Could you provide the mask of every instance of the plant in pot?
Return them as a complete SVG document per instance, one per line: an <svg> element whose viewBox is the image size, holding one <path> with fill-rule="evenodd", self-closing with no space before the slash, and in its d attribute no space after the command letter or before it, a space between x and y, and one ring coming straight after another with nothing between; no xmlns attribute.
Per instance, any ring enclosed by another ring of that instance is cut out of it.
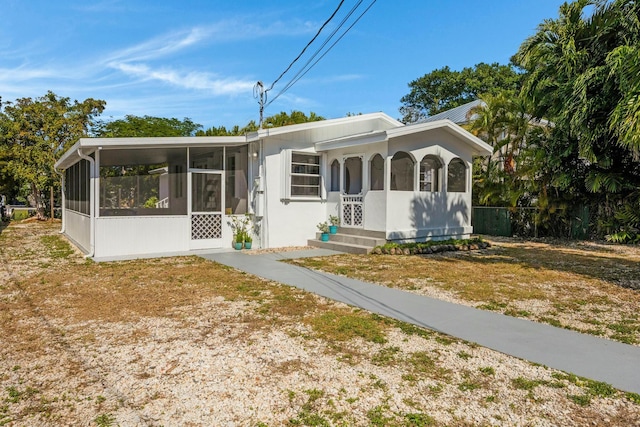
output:
<svg viewBox="0 0 640 427"><path fill-rule="evenodd" d="M252 237L250 233L248 231L245 235L244 240L244 248L247 249L251 249L252 245Z"/></svg>
<svg viewBox="0 0 640 427"><path fill-rule="evenodd" d="M317 225L318 230L321 232L321 241L325 242L329 240L329 224L326 222L322 222Z"/></svg>
<svg viewBox="0 0 640 427"><path fill-rule="evenodd" d="M245 236L245 234L244 230L236 230L236 232L234 236L234 247L236 250L240 250L244 247L243 246L245 239L244 234Z"/></svg>
<svg viewBox="0 0 640 427"><path fill-rule="evenodd" d="M329 224L330 222L329 229L329 233L332 234L336 234L337 232L338 227L340 223L340 220L338 216L330 215L329 218Z"/></svg>

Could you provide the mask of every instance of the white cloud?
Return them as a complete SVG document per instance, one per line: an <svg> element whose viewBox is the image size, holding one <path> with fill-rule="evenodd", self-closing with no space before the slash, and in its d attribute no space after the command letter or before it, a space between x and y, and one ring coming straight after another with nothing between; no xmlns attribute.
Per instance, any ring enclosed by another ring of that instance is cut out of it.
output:
<svg viewBox="0 0 640 427"><path fill-rule="evenodd" d="M191 71L183 73L169 69L163 69L155 70L144 64L114 63L110 65L126 74L137 77L143 80L155 80L190 89L206 90L216 95L235 95L239 93L245 93L251 90L255 82L246 80L242 80L227 78L218 78L214 75L209 73Z"/></svg>
<svg viewBox="0 0 640 427"><path fill-rule="evenodd" d="M256 25L242 20L225 20L206 26L197 26L180 31L175 31L155 37L135 45L115 52L108 56L106 62L121 61L126 62L156 59L170 55L200 44L211 44L228 42L240 40L245 40L278 35L291 36L309 33L314 30L314 25L308 22L287 22L277 21L265 26Z"/></svg>
<svg viewBox="0 0 640 427"><path fill-rule="evenodd" d="M23 66L11 69L5 68L0 68L0 80L10 82L18 82L30 80L35 79L55 77L57 73L53 70L49 69L29 69Z"/></svg>

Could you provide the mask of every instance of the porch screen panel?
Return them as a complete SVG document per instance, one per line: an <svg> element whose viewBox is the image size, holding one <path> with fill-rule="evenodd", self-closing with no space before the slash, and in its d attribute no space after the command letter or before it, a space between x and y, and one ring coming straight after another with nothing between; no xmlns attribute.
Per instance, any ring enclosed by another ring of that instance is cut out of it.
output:
<svg viewBox="0 0 640 427"><path fill-rule="evenodd" d="M426 155L420 163L420 191L431 192L436 192L440 191L439 179L441 167L441 163L438 158L432 155Z"/></svg>
<svg viewBox="0 0 640 427"><path fill-rule="evenodd" d="M186 178L186 149L181 149L153 148L155 149L131 149L103 150L100 157L100 187L99 191L101 216L137 216L160 215L187 215Z"/></svg>
<svg viewBox="0 0 640 427"><path fill-rule="evenodd" d="M192 212L222 212L222 181L221 174L199 173L192 173Z"/></svg>
<svg viewBox="0 0 640 427"><path fill-rule="evenodd" d="M398 152L393 157L391 161L391 180L390 189L398 191L413 191L414 187L414 163L412 158L407 152Z"/></svg>
<svg viewBox="0 0 640 427"><path fill-rule="evenodd" d="M345 171L345 186L344 186L346 194L360 194L362 191L362 177L363 173L362 169L362 159L359 157L346 158L344 167Z"/></svg>
<svg viewBox="0 0 640 427"><path fill-rule="evenodd" d="M384 159L380 154L376 154L370 161L370 190L384 190Z"/></svg>
<svg viewBox="0 0 640 427"><path fill-rule="evenodd" d="M331 178L330 191L335 192L340 191L340 164L338 160L334 160L331 164L330 172Z"/></svg>
<svg viewBox="0 0 640 427"><path fill-rule="evenodd" d="M248 212L248 146L225 147L225 210L233 214L244 214Z"/></svg>
<svg viewBox="0 0 640 427"><path fill-rule="evenodd" d="M466 168L465 164L462 160L458 158L454 158L448 165L447 183L447 192L466 192Z"/></svg>
<svg viewBox="0 0 640 427"><path fill-rule="evenodd" d="M81 160L65 170L65 208L71 211L78 212L86 215L90 214L89 208L90 190L90 163L86 160Z"/></svg>

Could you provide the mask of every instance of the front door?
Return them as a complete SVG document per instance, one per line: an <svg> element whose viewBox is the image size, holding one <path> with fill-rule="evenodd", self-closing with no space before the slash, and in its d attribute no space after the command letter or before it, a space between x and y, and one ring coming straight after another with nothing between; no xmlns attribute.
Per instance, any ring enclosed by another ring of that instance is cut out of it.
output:
<svg viewBox="0 0 640 427"><path fill-rule="evenodd" d="M363 227L364 223L363 184L363 160L362 156L349 157L344 159L344 178L343 193L341 196L341 225L345 227Z"/></svg>
<svg viewBox="0 0 640 427"><path fill-rule="evenodd" d="M191 172L190 187L191 203L190 210L191 232L191 249L217 248L223 246L223 225L224 197L223 172L219 171L204 171L200 172Z"/></svg>

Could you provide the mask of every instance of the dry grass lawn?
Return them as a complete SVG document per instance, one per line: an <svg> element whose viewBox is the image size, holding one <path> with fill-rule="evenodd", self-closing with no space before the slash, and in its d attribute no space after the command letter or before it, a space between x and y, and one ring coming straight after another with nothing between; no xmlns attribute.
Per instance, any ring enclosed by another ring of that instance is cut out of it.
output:
<svg viewBox="0 0 640 427"><path fill-rule="evenodd" d="M635 345L640 345L640 247L587 242L536 242L494 238L490 249L467 252L449 252L427 255L402 256L386 255L355 256L351 255L294 260L300 265L402 289L454 302L563 327Z"/></svg>
<svg viewBox="0 0 640 427"><path fill-rule="evenodd" d="M183 257L98 264L85 260L57 232L58 224L22 222L0 231L0 426L287 426L312 425L316 426L575 425L640 425L640 395L617 391L610 386L519 360L463 341L378 316L272 282L267 281L194 257ZM609 301L630 300L633 293L611 283L604 272L598 275L559 262L557 269L523 260L530 249L521 244L504 244L483 255L435 257L338 257L330 261L348 273L399 286L422 287L422 282L438 282L441 293L458 294L453 275L463 286L465 298L476 303L509 303L543 297L542 280L552 287L560 277L572 286L579 286L578 275L601 286L581 307L609 307ZM471 276L485 264L505 285L495 291L482 280L476 295ZM622 260L632 269L634 255L621 256L595 248L590 259L608 258L612 264ZM524 292L507 275L523 276ZM399 277L403 264L415 274ZM545 278L536 280L539 265ZM548 252L544 246L533 251ZM392 270L398 277L386 276Z"/></svg>

